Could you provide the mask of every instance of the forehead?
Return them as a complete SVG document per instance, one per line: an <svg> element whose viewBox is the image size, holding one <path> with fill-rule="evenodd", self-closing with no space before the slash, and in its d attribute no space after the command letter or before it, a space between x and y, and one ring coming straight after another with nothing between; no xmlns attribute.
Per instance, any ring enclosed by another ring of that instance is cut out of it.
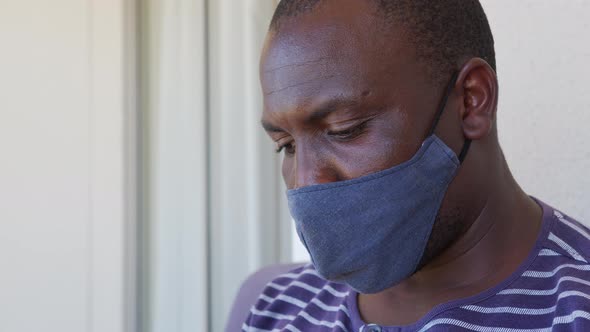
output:
<svg viewBox="0 0 590 332"><path fill-rule="evenodd" d="M341 1L339 7L330 2L296 18L289 18L281 24L278 31L269 31L261 59L260 74L264 100L264 112L273 112L305 107L332 98L355 97L368 91L372 93L391 93L411 87L413 83L408 81L408 77L416 77L416 71L420 69L412 48L406 39L402 30L393 28L385 30L383 24L375 14L375 9L364 1Z"/></svg>

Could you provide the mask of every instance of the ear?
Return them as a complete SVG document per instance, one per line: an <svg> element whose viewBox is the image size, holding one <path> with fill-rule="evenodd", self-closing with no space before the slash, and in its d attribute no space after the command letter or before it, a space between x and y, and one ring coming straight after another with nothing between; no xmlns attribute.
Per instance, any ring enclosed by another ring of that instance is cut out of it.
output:
<svg viewBox="0 0 590 332"><path fill-rule="evenodd" d="M472 140L479 140L484 138L490 134L494 125L496 114L498 98L498 83L496 73L485 60L478 58L473 58L466 63L462 68L459 74L457 84L461 89L463 96L464 107L463 120L463 129L465 137Z"/></svg>

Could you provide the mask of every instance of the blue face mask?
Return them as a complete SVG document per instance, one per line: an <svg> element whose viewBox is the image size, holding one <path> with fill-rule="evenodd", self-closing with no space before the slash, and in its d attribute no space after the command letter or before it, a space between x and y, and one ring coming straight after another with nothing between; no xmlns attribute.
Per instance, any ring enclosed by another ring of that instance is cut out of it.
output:
<svg viewBox="0 0 590 332"><path fill-rule="evenodd" d="M423 255L444 196L469 148L471 141L467 140L459 157L442 141L433 134L457 79L455 73L438 111L430 133L417 153L410 160L389 169L351 180L310 186L287 191L289 208L296 225L297 233L310 255L317 272L326 279L346 283L359 292L367 294L379 292L395 285L413 274L417 269Z"/></svg>

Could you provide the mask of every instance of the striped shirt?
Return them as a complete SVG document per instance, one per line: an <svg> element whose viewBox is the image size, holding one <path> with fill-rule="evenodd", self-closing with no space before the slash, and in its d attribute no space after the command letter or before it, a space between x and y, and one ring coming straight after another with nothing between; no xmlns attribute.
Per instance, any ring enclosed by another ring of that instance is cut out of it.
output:
<svg viewBox="0 0 590 332"><path fill-rule="evenodd" d="M368 324L361 319L357 305L357 293L346 285L327 281L319 276L310 264L280 276L268 284L251 310L242 330L247 332L270 331L289 331L293 332L322 331L366 332L447 331L500 331L504 332L519 331L590 331L590 238L590 232L588 228L551 207L539 202L543 208L543 220L540 234L530 255L511 276L491 289L471 297L446 303L438 306L414 324L406 326L380 326Z"/></svg>

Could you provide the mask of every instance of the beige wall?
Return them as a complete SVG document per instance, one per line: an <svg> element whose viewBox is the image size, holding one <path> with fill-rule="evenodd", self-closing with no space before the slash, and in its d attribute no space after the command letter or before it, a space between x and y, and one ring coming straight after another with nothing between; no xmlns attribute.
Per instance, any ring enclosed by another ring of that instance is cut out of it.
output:
<svg viewBox="0 0 590 332"><path fill-rule="evenodd" d="M0 284L0 331L21 332L53 331L68 332L94 331L107 332L123 331L123 194L123 41L123 1L115 0L87 1L67 0L0 0Z"/></svg>
<svg viewBox="0 0 590 332"><path fill-rule="evenodd" d="M510 166L517 180L529 194L537 197L590 225L590 132L588 128L590 117L590 45L587 41L590 34L590 2L581 0L574 1L532 0L483 0L495 34L500 86L500 102L498 112L500 139Z"/></svg>

